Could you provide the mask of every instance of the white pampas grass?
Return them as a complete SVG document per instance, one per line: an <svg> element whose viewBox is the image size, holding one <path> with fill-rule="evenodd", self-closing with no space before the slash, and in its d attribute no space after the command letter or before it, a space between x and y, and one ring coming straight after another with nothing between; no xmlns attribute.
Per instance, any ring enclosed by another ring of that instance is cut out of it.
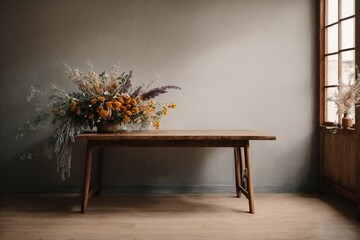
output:
<svg viewBox="0 0 360 240"><path fill-rule="evenodd" d="M360 102L360 73L357 67L356 68L356 74L357 78L353 81L349 80L350 81L346 84L342 83L339 84L339 88L338 93L337 91L334 95L326 100L334 102L337 109L337 114L340 115L344 114L348 114L354 111L354 108L359 106Z"/></svg>

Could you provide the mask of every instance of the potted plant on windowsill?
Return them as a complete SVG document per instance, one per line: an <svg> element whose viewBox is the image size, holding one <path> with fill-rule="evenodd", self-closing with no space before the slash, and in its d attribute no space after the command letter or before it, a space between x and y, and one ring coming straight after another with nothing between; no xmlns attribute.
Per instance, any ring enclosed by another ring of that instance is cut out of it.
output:
<svg viewBox="0 0 360 240"><path fill-rule="evenodd" d="M334 102L337 110L337 115L342 116L342 127L347 129L352 127L352 119L350 114L354 111L355 107L358 107L360 103L360 74L356 66L356 76L355 80L349 80L347 84L341 83L339 85L339 90L332 96L326 100Z"/></svg>

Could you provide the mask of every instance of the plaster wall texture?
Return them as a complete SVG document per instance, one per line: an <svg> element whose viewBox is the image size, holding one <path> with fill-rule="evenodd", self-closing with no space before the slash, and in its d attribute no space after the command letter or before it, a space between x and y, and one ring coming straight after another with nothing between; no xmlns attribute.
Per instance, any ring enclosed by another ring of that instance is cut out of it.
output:
<svg viewBox="0 0 360 240"><path fill-rule="evenodd" d="M108 70L118 59L124 71L133 70L135 85L150 81L155 74L160 74L159 85L174 84L182 87L182 91L172 91L157 100L167 102L177 102L178 108L162 121L162 129L245 129L263 131L277 136L277 141L251 142L255 188L257 192L273 191L305 191L315 188L317 183L317 66L316 4L310 0L258 0L254 1L236 0L197 0L191 1L157 0L86 1L82 0L46 1L5 1L0 2L0 70L1 87L0 102L1 134L0 185L1 191L25 192L78 191L82 185L85 147L83 142L74 144L71 177L64 182L56 172L56 162L42 157L23 161L18 159L22 153L44 143L51 132L51 127L29 134L20 140L15 141L16 129L34 115L34 104L26 101L30 85L47 85L51 82L68 91L77 89L65 76L63 62L75 67L85 69L85 59L91 59L97 71ZM110 192L134 191L130 189L171 192L225 192L233 190L234 182L233 149L187 148L146 148L105 149L104 184Z"/></svg>

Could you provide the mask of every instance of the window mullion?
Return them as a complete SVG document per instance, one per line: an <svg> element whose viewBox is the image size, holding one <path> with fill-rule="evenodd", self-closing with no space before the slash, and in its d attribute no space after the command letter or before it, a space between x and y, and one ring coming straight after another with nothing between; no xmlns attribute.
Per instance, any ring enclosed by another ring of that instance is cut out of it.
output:
<svg viewBox="0 0 360 240"><path fill-rule="evenodd" d="M338 53L339 51L338 58L338 82L339 84L338 91L341 91L342 67L342 55L340 51L341 50L342 42L342 22L339 21L340 18L341 20L342 1L340 0L338 0ZM342 116L338 115L338 123L341 123Z"/></svg>

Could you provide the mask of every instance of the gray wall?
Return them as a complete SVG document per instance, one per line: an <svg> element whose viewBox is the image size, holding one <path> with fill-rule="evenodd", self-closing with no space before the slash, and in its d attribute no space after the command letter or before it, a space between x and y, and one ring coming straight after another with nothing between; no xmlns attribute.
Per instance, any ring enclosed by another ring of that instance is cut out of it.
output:
<svg viewBox="0 0 360 240"><path fill-rule="evenodd" d="M250 129L267 132L278 136L276 141L252 142L253 169L256 191L307 191L316 188L317 164L317 105L316 74L317 70L316 5L313 0L289 0L227 1L207 0L182 1L174 0L82 1L78 0L52 1L10 1L0 1L0 73L1 85L0 92L1 144L0 181L1 191L38 192L56 191L63 192L79 191L82 181L85 149L83 141L74 145L72 175L64 183L56 172L56 161L40 158L22 161L17 159L21 153L45 142L50 133L50 128L31 133L19 141L14 140L16 129L34 114L34 104L25 101L31 85L46 85L52 82L68 91L76 89L64 74L63 61L74 67L85 68L84 62L87 58L91 59L97 71L107 70L119 59L124 71L133 69L135 82L139 84L148 81L156 74L160 74L160 84L175 84L182 87L183 91L173 91L158 100L176 102L179 106L163 122L162 129ZM134 191L215 192L226 192L233 190L234 180L233 150L229 149L108 149L105 153L105 166L104 183L108 192Z"/></svg>

